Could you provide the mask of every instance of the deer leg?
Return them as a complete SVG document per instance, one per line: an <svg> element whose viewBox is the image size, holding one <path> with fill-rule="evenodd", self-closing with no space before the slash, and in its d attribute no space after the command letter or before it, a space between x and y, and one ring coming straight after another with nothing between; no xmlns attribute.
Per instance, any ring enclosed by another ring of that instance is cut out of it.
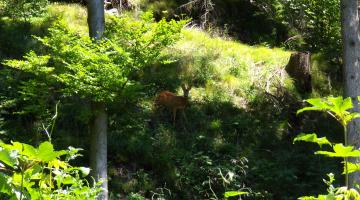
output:
<svg viewBox="0 0 360 200"><path fill-rule="evenodd" d="M175 107L173 110L173 125L175 125L176 115L176 113L177 109Z"/></svg>
<svg viewBox="0 0 360 200"><path fill-rule="evenodd" d="M182 113L186 123L188 123L185 112L184 108L182 111Z"/></svg>

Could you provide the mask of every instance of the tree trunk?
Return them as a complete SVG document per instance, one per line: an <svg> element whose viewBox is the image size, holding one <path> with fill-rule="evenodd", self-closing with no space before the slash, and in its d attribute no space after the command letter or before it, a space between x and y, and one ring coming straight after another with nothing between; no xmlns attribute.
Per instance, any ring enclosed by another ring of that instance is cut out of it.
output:
<svg viewBox="0 0 360 200"><path fill-rule="evenodd" d="M104 1L102 0L88 0L87 3L87 11L88 15L87 20L88 21L89 33L90 37L91 37L97 40L101 38L104 31L105 22L104 11Z"/></svg>
<svg viewBox="0 0 360 200"><path fill-rule="evenodd" d="M360 63L359 50L360 46L359 33L359 22L357 6L357 0L341 0L341 21L342 27L343 49L343 60L344 64L343 68L344 80L344 88L346 97L351 97L353 101L354 105L354 111L359 111L357 96L360 96ZM353 145L356 149L360 147L360 139L359 130L360 120L356 119L349 123L347 128L348 132L348 140L346 141L349 145ZM354 187L354 183L359 183L360 173L356 172L349 175L349 187ZM353 162L359 162L359 158L351 160Z"/></svg>
<svg viewBox="0 0 360 200"><path fill-rule="evenodd" d="M310 53L297 52L293 53L292 53L288 64L286 65L285 69L289 76L293 78L294 79L296 88L301 92L309 93L312 91L311 74L311 70Z"/></svg>
<svg viewBox="0 0 360 200"><path fill-rule="evenodd" d="M103 182L101 186L103 189L98 198L98 200L108 200L108 191L107 168L107 116L106 107L104 102L91 102L91 111L93 115L93 119L90 123L91 133L90 165L92 170L92 174L95 180L102 180ZM96 40L100 40L104 31L105 22L104 9L104 0L88 0L87 2L88 18L89 36Z"/></svg>
<svg viewBox="0 0 360 200"><path fill-rule="evenodd" d="M92 174L96 181L100 180L103 181L101 186L103 190L97 199L102 200L108 200L108 193L107 170L107 117L106 107L104 103L100 102L91 102L91 109L93 116L90 126L91 137L90 158L90 166L92 170Z"/></svg>

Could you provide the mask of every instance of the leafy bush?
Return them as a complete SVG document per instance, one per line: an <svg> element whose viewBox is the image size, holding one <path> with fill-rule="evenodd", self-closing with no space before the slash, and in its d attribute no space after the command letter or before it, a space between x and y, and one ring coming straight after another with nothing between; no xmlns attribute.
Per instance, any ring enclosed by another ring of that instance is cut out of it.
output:
<svg viewBox="0 0 360 200"><path fill-rule="evenodd" d="M8 144L0 142L0 193L12 199L30 199L34 200L41 199L54 199L65 200L72 199L76 200L91 199L95 199L101 189L97 188L97 182L92 188L85 178L89 173L91 169L84 167L75 167L70 165L69 162L79 156L78 151L81 149L70 147L66 150L55 151L51 142L42 142L37 148L25 143L15 142Z"/></svg>
<svg viewBox="0 0 360 200"><path fill-rule="evenodd" d="M11 0L0 0L0 15L3 15L8 16L14 19L24 20L26 21L30 19L30 17L38 16L42 14L46 9L47 3L48 5L48 0L19 0L15 1Z"/></svg>
<svg viewBox="0 0 360 200"><path fill-rule="evenodd" d="M245 190L244 182L247 166L247 158L236 158L229 156L221 156L211 152L201 152L201 151L188 156L184 159L178 159L180 166L178 172L180 177L178 185L183 193L183 198L190 199L195 196L202 199L219 199L226 191L235 190Z"/></svg>

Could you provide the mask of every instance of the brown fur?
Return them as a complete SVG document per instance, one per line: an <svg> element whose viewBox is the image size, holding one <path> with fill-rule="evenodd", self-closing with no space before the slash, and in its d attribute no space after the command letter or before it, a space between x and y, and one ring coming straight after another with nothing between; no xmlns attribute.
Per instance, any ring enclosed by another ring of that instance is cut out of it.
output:
<svg viewBox="0 0 360 200"><path fill-rule="evenodd" d="M175 123L176 115L177 110L184 110L185 108L188 104L188 95L191 88L191 86L187 88L186 89L185 85L182 85L183 93L184 91L184 96L178 96L175 94L171 92L167 91L163 91L156 97L155 101L155 105L158 106L163 106L170 110L172 112L173 116L173 123Z"/></svg>

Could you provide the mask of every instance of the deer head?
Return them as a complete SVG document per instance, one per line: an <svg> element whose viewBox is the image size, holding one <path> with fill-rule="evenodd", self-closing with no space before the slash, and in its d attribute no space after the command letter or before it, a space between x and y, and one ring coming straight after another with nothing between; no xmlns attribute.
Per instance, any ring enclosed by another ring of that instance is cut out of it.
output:
<svg viewBox="0 0 360 200"><path fill-rule="evenodd" d="M173 115L173 122L175 125L176 114L177 110L184 110L187 105L188 105L188 101L189 91L191 90L192 86L187 86L184 84L182 84L181 87L183 91L183 96L179 96L171 92L167 91L163 91L156 97L155 101L155 105L165 107L171 111Z"/></svg>

